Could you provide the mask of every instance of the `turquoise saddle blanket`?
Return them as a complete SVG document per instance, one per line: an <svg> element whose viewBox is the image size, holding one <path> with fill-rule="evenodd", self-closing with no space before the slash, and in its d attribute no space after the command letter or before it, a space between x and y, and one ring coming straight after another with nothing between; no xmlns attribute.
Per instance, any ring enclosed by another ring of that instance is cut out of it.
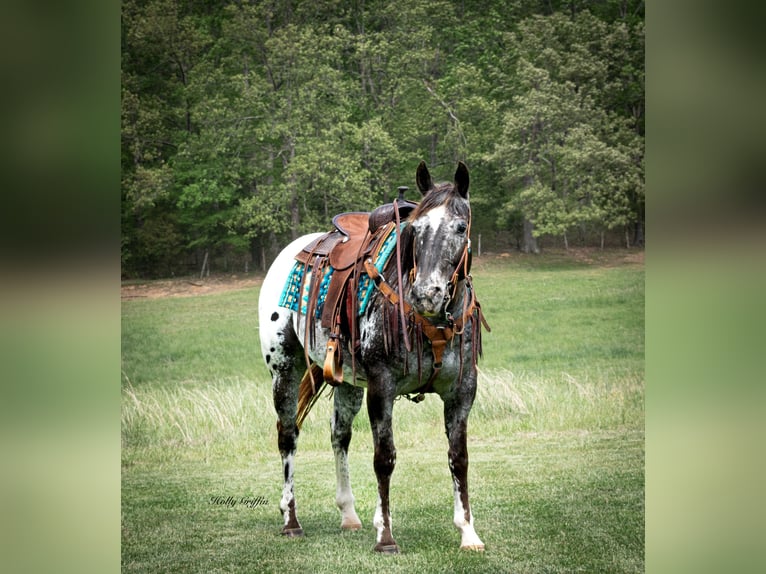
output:
<svg viewBox="0 0 766 574"><path fill-rule="evenodd" d="M287 279L280 298L279 306L285 308L298 311L300 301L300 313L307 314L308 298L311 284L313 280L311 267L307 271L304 264L296 261ZM359 304L357 314L361 315L365 312L375 285L366 272L362 272L359 278L357 293ZM382 273L384 268L395 249L397 232L395 229L386 239L372 264ZM334 268L328 265L325 269L320 284L316 309L316 317L320 318ZM304 272L308 274L305 281L302 280ZM303 293L300 293L300 288L303 281ZM402 223L400 230L407 224Z"/></svg>

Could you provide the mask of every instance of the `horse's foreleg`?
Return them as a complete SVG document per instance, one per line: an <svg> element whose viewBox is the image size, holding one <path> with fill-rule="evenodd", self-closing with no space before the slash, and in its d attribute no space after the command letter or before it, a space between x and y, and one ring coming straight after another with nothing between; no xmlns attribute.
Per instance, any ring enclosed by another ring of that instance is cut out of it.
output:
<svg viewBox="0 0 766 574"><path fill-rule="evenodd" d="M355 387L348 385L341 385L334 390L334 411L331 423L331 437L336 466L336 503L341 513L341 528L345 530L358 530L362 528L362 524L355 510L354 504L355 500L351 489L348 460L348 450L352 434L352 423L361 406L364 393L363 388Z"/></svg>
<svg viewBox="0 0 766 574"><path fill-rule="evenodd" d="M393 439L392 418L392 413L394 394L393 387L389 388L379 382L375 385L371 380L368 384L367 406L373 435L374 447L374 468L378 483L378 501L373 521L375 527L377 531L377 542L374 550L381 553L394 554L400 551L392 535L389 499L390 478L395 467L396 453Z"/></svg>
<svg viewBox="0 0 766 574"><path fill-rule="evenodd" d="M482 551L486 547L474 530L472 514L469 501L468 486L467 420L473 398L473 392L467 396L457 397L451 400L445 400L445 423L449 446L448 455L449 465L453 479L454 499L454 524L461 534L461 549Z"/></svg>
<svg viewBox="0 0 766 574"><path fill-rule="evenodd" d="M281 455L284 481L280 507L284 520L282 534L289 537L303 536L303 530L297 518L295 498L293 485L294 463L299 431L296 424L296 416L298 395L299 377L292 373L285 372L274 375L273 390L274 402L277 413L278 446Z"/></svg>

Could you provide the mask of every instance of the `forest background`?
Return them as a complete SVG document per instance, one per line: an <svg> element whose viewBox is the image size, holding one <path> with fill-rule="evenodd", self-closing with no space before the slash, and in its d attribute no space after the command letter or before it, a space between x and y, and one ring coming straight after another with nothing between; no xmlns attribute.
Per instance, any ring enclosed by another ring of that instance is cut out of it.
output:
<svg viewBox="0 0 766 574"><path fill-rule="evenodd" d="M208 0L126 0L122 3L121 260L123 277L155 277L204 272L265 269L283 244L302 233L327 229L334 213L369 209L395 198L397 186L410 185L409 198L418 199L413 183L416 164L425 159L436 180L450 180L458 160L468 163L472 179L473 237L481 236L484 249L536 252L545 247L644 245L644 2L632 0L410 0L404 3L379 0L281 0L220 2Z"/></svg>

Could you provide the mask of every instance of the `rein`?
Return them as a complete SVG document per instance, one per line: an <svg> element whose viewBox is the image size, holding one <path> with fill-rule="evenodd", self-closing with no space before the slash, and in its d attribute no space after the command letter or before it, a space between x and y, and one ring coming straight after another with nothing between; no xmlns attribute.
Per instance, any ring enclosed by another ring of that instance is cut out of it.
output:
<svg viewBox="0 0 766 574"><path fill-rule="evenodd" d="M393 202L395 217L397 234L396 237L396 250L397 276L400 293L402 288L402 270L401 265L402 261L401 256L401 243L400 239L401 233L401 226L398 206L398 202L395 198ZM406 314L408 311L405 307L406 302L404 300L403 295L399 297L399 308L401 317L402 325L406 325ZM411 347L408 334L406 329L403 329L404 339L404 344L407 351L411 352Z"/></svg>

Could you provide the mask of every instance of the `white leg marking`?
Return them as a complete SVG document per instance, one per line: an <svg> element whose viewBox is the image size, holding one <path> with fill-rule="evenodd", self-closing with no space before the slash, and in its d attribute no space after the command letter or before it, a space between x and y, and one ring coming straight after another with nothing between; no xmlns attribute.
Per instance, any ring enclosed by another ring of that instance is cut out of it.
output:
<svg viewBox="0 0 766 574"><path fill-rule="evenodd" d="M287 478L284 483L283 487L282 496L280 502L280 508L283 514L285 526L287 526L290 518L289 507L290 502L294 499L293 488L293 466L294 456L290 453L285 459L285 465L288 467Z"/></svg>
<svg viewBox="0 0 766 574"><path fill-rule="evenodd" d="M382 505L380 497L378 498L376 509L373 520L373 524L377 531L377 535L376 542L380 543L381 542L384 529L384 518L382 510ZM389 515L389 525L391 525L391 519Z"/></svg>
<svg viewBox="0 0 766 574"><path fill-rule="evenodd" d="M459 482L455 479L454 484L454 498L455 502L454 515L454 524L461 534L461 549L484 551L485 546L474 530L473 521L473 516L472 511L469 515L469 520L466 522L464 508L460 496Z"/></svg>
<svg viewBox="0 0 766 574"><path fill-rule="evenodd" d="M348 459L347 454L341 450L335 452L336 468L336 477L337 481L336 492L336 504L340 510L342 518L341 528L347 530L358 530L362 528L362 524L355 510L355 499L352 492L350 483Z"/></svg>

